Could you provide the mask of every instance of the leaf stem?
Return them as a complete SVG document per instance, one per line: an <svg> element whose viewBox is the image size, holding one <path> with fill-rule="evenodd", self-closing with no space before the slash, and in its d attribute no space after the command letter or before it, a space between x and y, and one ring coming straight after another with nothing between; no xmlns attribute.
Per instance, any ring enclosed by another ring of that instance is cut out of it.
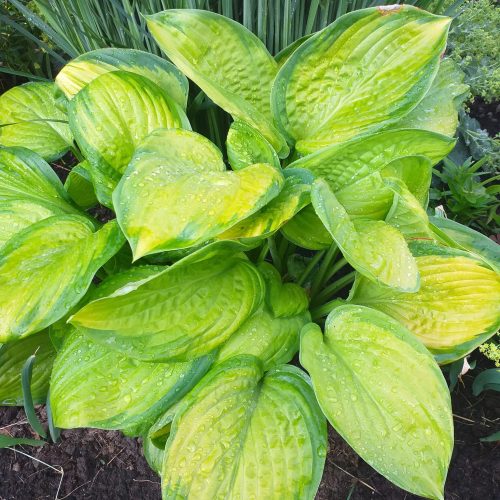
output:
<svg viewBox="0 0 500 500"><path fill-rule="evenodd" d="M272 258L273 264L281 275L282 273L282 264L280 256L277 248L275 239L272 236L267 239L267 241L270 253Z"/></svg>
<svg viewBox="0 0 500 500"><path fill-rule="evenodd" d="M339 253L339 247L334 243L332 243L322 261L318 271L315 276L312 283L311 290L311 297L314 298L319 289L322 287L325 282L325 275L329 267Z"/></svg>
<svg viewBox="0 0 500 500"><path fill-rule="evenodd" d="M305 269L300 277L297 281L297 284L301 286L303 285L313 269L316 265L321 259L325 253L325 251L319 251L312 257Z"/></svg>
<svg viewBox="0 0 500 500"><path fill-rule="evenodd" d="M345 303L343 299L335 299L319 307L312 310L311 315L313 321L316 321L321 318L328 315L332 310L341 305Z"/></svg>
<svg viewBox="0 0 500 500"><path fill-rule="evenodd" d="M315 302L320 303L325 300L326 300L332 296L346 286L354 281L355 271L353 271L333 282L324 289L316 298Z"/></svg>

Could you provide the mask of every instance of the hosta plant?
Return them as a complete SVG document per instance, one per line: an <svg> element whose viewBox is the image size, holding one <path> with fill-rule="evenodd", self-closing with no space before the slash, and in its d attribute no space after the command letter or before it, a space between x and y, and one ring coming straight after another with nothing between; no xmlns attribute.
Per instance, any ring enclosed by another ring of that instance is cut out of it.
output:
<svg viewBox="0 0 500 500"><path fill-rule="evenodd" d="M30 395L35 402L45 401L48 388L53 423L60 428L88 427L115 429L143 438L145 457L162 478L163 498L315 498L327 452L327 420L364 460L401 488L424 497L441 498L454 441L449 393L438 364L462 358L497 331L500 319L499 251L493 243L472 230L446 219L428 218L426 211L432 167L453 149L459 99L467 91L453 62L442 58L450 20L405 5L354 11L273 58L256 36L234 21L205 11L171 10L147 17L149 29L171 62L135 50L103 49L75 58L60 71L54 84L32 83L10 90L0 97L0 380L0 402L22 404L20 372L26 358L36 352ZM224 109L233 118L223 150L191 127L200 105ZM48 163L70 150L78 161L63 186ZM90 214L98 202L116 214L104 225ZM186 76L200 89L190 95Z"/></svg>

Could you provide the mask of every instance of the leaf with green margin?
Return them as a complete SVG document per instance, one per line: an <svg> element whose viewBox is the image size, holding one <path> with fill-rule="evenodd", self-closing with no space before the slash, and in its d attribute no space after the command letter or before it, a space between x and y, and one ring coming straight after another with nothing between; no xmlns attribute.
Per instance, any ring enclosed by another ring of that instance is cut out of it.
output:
<svg viewBox="0 0 500 500"><path fill-rule="evenodd" d="M69 173L64 184L64 188L73 201L80 207L85 210L93 207L98 204L98 199L95 193L94 187L92 183L92 177L89 171L89 163L85 159L84 161L74 166Z"/></svg>
<svg viewBox="0 0 500 500"><path fill-rule="evenodd" d="M235 120L240 120L248 123L261 132L281 157L287 157L289 150L286 142L274 125L270 103L271 88L279 67L261 41L254 34L238 23L228 18L211 12L201 10L179 9L161 12L146 17L148 27L159 46L181 71L199 86L213 102L232 115Z"/></svg>
<svg viewBox="0 0 500 500"><path fill-rule="evenodd" d="M237 497L250 498L258 491L259 498L289 498L314 499L320 480L325 460L327 441L325 420L316 402L309 380L300 369L287 365L279 366L264 374L261 362L253 356L239 356L213 368L179 406L166 446L162 472L162 493L164 499L196 498L200 500Z"/></svg>
<svg viewBox="0 0 500 500"><path fill-rule="evenodd" d="M70 318L70 322L95 341L131 357L147 361L188 361L207 354L226 341L261 304L265 291L263 280L257 269L241 254L223 249L232 247L216 246L195 253L154 275L137 283L123 287L109 296L90 302Z"/></svg>
<svg viewBox="0 0 500 500"><path fill-rule="evenodd" d="M454 61L448 58L441 61L438 72L429 90L423 99L414 109L395 124L391 125L390 128L410 128L428 130L450 136L454 136L458 123L458 111L469 94L469 86L463 83L465 75Z"/></svg>
<svg viewBox="0 0 500 500"><path fill-rule="evenodd" d="M301 169L288 169L283 172L285 180L283 187L279 194L258 211L243 220L217 236L218 239L247 239L268 237L274 233L291 219L301 210L310 203L310 193L311 185L314 179L309 172Z"/></svg>
<svg viewBox="0 0 500 500"><path fill-rule="evenodd" d="M291 56L281 68L272 89L272 102L274 115L280 130L302 152L311 152L331 144L343 142L357 135L373 131L398 120L414 108L427 92L438 69L440 55L445 48L447 33L450 19L433 15L410 6L401 6L398 10L382 11L383 7L364 9L344 15L329 26L304 42Z"/></svg>
<svg viewBox="0 0 500 500"><path fill-rule="evenodd" d="M216 360L220 362L241 354L250 354L256 356L262 361L265 372L274 366L291 361L298 350L299 342L299 334L302 327L311 320L308 310L308 299L303 288L293 283L282 283L280 273L270 264L263 262L258 267L266 283L266 300L259 310L244 323L228 340L218 352Z"/></svg>
<svg viewBox="0 0 500 500"><path fill-rule="evenodd" d="M190 128L183 109L158 86L150 80L140 75L123 71L115 71L98 76L80 91L68 104L68 114L70 127L80 148L92 168L89 169L100 203L112 208L111 195L113 190L131 159L137 146L149 133L159 128Z"/></svg>
<svg viewBox="0 0 500 500"><path fill-rule="evenodd" d="M330 247L333 241L331 236L317 215L312 205L307 205L281 228L281 232L286 239L300 247L311 250L322 250Z"/></svg>
<svg viewBox="0 0 500 500"><path fill-rule="evenodd" d="M68 118L65 113L58 109L55 104L54 92L56 87L53 83L39 82L30 82L23 85L12 88L0 96L0 145L10 147L25 147L37 153L48 161L56 160L64 154L73 144L73 137L67 122Z"/></svg>
<svg viewBox="0 0 500 500"><path fill-rule="evenodd" d="M421 285L416 293L402 293L396 290L383 288L361 276L357 276L350 298L351 302L371 307L390 315L404 325L424 343L440 363L449 363L466 355L494 334L500 326L500 278L497 273L485 267L470 254L462 251L443 247L431 243L413 242L410 246L418 266Z"/></svg>
<svg viewBox="0 0 500 500"><path fill-rule="evenodd" d="M187 393L209 369L212 360L208 357L185 363L160 363L140 362L94 342L69 325L70 331L55 360L50 384L51 390L50 396L54 421L59 428L70 428L89 427L113 430L118 429L123 431L128 435L140 435L147 431L158 417Z"/></svg>
<svg viewBox="0 0 500 500"><path fill-rule="evenodd" d="M108 222L102 229L95 232L91 223L84 217L70 215L50 217L34 224L15 235L0 249L0 302L2 306L0 313L0 341L4 342L26 336L41 330L64 316L84 295L98 269L117 252L124 243L124 239L115 221Z"/></svg>
<svg viewBox="0 0 500 500"><path fill-rule="evenodd" d="M499 245L486 236L470 228L450 219L442 217L430 217L429 219L433 226L439 230L438 236L446 244L450 246L459 248L470 252L484 261L497 272L500 272L500 245Z"/></svg>
<svg viewBox="0 0 500 500"><path fill-rule="evenodd" d="M267 163L281 170L280 160L270 143L265 139L263 135L254 128L246 123L238 120L233 122L229 129L226 141L226 148L229 163L233 170L238 170L257 163Z"/></svg>
<svg viewBox="0 0 500 500"><path fill-rule="evenodd" d="M80 90L97 77L105 73L123 70L143 76L152 81L161 88L184 109L186 109L187 100L189 88L187 79L174 65L153 54L133 49L111 48L104 48L84 53L66 64L58 74L55 80L56 84L64 93L68 99L73 98Z"/></svg>
<svg viewBox="0 0 500 500"><path fill-rule="evenodd" d="M443 499L443 488L453 448L453 422L449 390L440 369L424 346L403 326L385 314L365 307L346 305L334 308L326 320L324 337L319 326L312 324L304 327L301 336L300 361L310 374L316 396L323 411L332 425L365 461L399 487L415 494L430 498Z"/></svg>
<svg viewBox="0 0 500 500"><path fill-rule="evenodd" d="M290 143L294 143L297 150L303 153L312 152L330 145L344 142L358 135L372 132L398 120L414 108L427 92L437 72L440 56L445 48L448 29L451 19L434 15L410 6L403 6L388 12L381 7L359 10L345 15L303 43L291 56L281 68L273 85L271 101L277 125Z"/></svg>
<svg viewBox="0 0 500 500"><path fill-rule="evenodd" d="M276 54L274 58L280 68L285 64L293 53L307 40L315 34L309 34L302 37L296 40L280 51Z"/></svg>
<svg viewBox="0 0 500 500"><path fill-rule="evenodd" d="M196 246L209 240L256 212L279 194L284 181L281 172L267 164L255 164L238 171L225 171L220 152L209 140L198 134L190 131L161 129L148 136L138 147L123 177L112 196L118 221L132 248L135 260L147 254Z"/></svg>
<svg viewBox="0 0 500 500"><path fill-rule="evenodd" d="M318 178L313 184L311 194L312 203L316 212L349 263L359 272L369 279L391 288L407 292L418 290L419 286L419 276L415 260L410 252L402 234L397 230L384 222L365 219L351 219L345 209L337 200L326 181Z"/></svg>
<svg viewBox="0 0 500 500"><path fill-rule="evenodd" d="M383 131L353 139L345 143L331 146L312 154L305 156L290 164L288 168L304 168L309 170L317 177L321 177L327 180L335 192L369 175L380 171L396 159L408 156L421 155L428 157L435 164L444 157L453 149L455 142L453 138L427 131L407 129Z"/></svg>
<svg viewBox="0 0 500 500"><path fill-rule="evenodd" d="M0 405L23 406L23 394L21 382L21 372L27 358L36 353L36 361L33 367L33 375L31 381L31 395L35 404L40 404L45 402L48 390L51 371L56 352L49 337L48 332L45 330L22 339L9 342L0 346Z"/></svg>
<svg viewBox="0 0 500 500"><path fill-rule="evenodd" d="M430 227L428 217L426 212L419 202L400 179L387 177L384 181L386 185L394 194L394 198L392 206L384 221L399 230L407 240L416 239L424 239L435 240L434 235Z"/></svg>
<svg viewBox="0 0 500 500"><path fill-rule="evenodd" d="M432 177L432 162L428 157L417 155L398 158L391 162L379 172L383 178L397 178L403 181L409 190L425 209L428 203L429 193Z"/></svg>

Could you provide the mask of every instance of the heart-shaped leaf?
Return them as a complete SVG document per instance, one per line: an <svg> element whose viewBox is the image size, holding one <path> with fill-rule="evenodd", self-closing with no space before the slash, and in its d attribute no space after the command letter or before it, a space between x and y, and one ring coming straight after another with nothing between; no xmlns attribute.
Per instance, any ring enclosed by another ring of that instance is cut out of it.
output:
<svg viewBox="0 0 500 500"><path fill-rule="evenodd" d="M46 218L19 232L6 243L0 251L0 302L2 306L0 310L0 342L12 340L37 332L61 318L83 297L98 269L114 255L123 244L124 239L115 221L111 221L98 231L94 232L93 226L86 218L72 215L65 215Z"/></svg>
<svg viewBox="0 0 500 500"><path fill-rule="evenodd" d="M48 390L51 371L56 352L49 337L49 333L45 330L36 334L0 346L0 405L23 406L23 393L21 381L21 372L26 361L31 355L36 354L31 381L31 396L35 404L45 403Z"/></svg>
<svg viewBox="0 0 500 500"><path fill-rule="evenodd" d="M163 11L146 17L149 29L158 44L179 69L199 86L207 96L236 119L249 123L263 134L280 156L288 156L288 147L284 139L274 126L270 105L271 87L278 70L278 65L259 38L240 24L228 18L208 11L180 9Z"/></svg>
<svg viewBox="0 0 500 500"><path fill-rule="evenodd" d="M319 327L313 323L304 328L301 337L300 357L302 365L309 371L318 402L331 424L365 461L398 486L418 495L443 500L443 488L453 447L453 423L449 390L440 369L428 351L401 324L382 313L365 307L347 305L338 307L327 317L324 336Z"/></svg>
<svg viewBox="0 0 500 500"><path fill-rule="evenodd" d="M328 185L324 180L318 179L313 184L311 195L313 205L316 212L349 263L358 271L369 279L389 287L408 292L418 290L419 284L418 270L414 259L401 233L384 222L365 219L351 219L345 209L338 201Z"/></svg>
<svg viewBox="0 0 500 500"><path fill-rule="evenodd" d="M75 96L80 90L97 77L105 73L122 70L141 75L152 81L161 88L184 109L186 108L188 89L188 82L186 78L175 66L154 54L132 49L105 48L84 53L71 61L59 72L55 80L56 84L64 93L69 100Z"/></svg>
<svg viewBox="0 0 500 500"><path fill-rule="evenodd" d="M54 95L56 87L53 83L30 82L26 84L12 88L0 96L0 145L10 147L25 147L37 153L45 159L51 161L60 157L73 145L73 137L68 124L68 119L65 113L57 108Z"/></svg>
<svg viewBox="0 0 500 500"><path fill-rule="evenodd" d="M133 285L126 285L107 297L92 301L74 315L69 321L95 341L129 356L146 361L191 360L209 353L228 339L259 307L265 292L263 280L257 269L241 254L216 250L205 255L203 249L156 274ZM196 261L200 252L203 257Z"/></svg>
<svg viewBox="0 0 500 500"><path fill-rule="evenodd" d="M282 173L268 164L255 164L235 172L225 170L221 154L213 144L201 135L188 131L163 129L153 133L140 144L113 196L114 205L119 223L133 250L135 259L147 254L191 247L203 243L259 210L280 192L283 181Z"/></svg>
<svg viewBox="0 0 500 500"><path fill-rule="evenodd" d="M500 276L465 252L442 247L435 244L414 242L411 246L418 268L421 279L420 289L414 293L402 293L393 289L383 288L359 275L356 281L352 293L352 302L364 305L383 311L399 321L413 333L435 354L439 362L451 362L462 357L484 342L496 332L500 325Z"/></svg>
<svg viewBox="0 0 500 500"><path fill-rule="evenodd" d="M152 81L140 75L123 71L114 71L98 76L82 89L68 104L68 112L70 127L81 150L91 166L90 170L99 200L103 204L111 208L111 194L129 162L137 146L149 133L159 128L190 128L183 109L159 87Z"/></svg>
<svg viewBox="0 0 500 500"><path fill-rule="evenodd" d="M428 91L438 69L440 55L445 49L447 32L451 19L434 15L410 6L391 8L379 7L360 10L347 14L304 42L290 57L279 71L272 89L272 101L274 116L281 131L290 142L296 143L296 149L304 153L315 151L331 144L344 142L357 135L372 132L401 118L413 109Z"/></svg>
<svg viewBox="0 0 500 500"><path fill-rule="evenodd" d="M290 498L313 499L320 481L326 453L326 426L307 378L303 372L295 367L284 365L273 369L264 375L262 365L254 356L240 356L231 359L211 370L181 404L175 416L166 446L162 472L162 495L166 499L194 497L200 499L223 498L251 498L258 490L260 498Z"/></svg>

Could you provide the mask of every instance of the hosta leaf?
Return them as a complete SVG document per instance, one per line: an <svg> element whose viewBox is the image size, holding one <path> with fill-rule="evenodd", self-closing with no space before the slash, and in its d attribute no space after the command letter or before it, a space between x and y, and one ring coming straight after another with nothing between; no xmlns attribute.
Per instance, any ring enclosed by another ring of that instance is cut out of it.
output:
<svg viewBox="0 0 500 500"><path fill-rule="evenodd" d="M396 228L404 235L406 239L424 239L435 240L434 236L430 227L428 217L426 212L419 202L412 194L401 179L389 178L384 181L387 186L394 194L394 198L392 206L385 220L387 223Z"/></svg>
<svg viewBox="0 0 500 500"><path fill-rule="evenodd" d="M86 219L79 216L68 215L50 217L34 224L15 235L0 249L0 302L2 306L0 313L0 341L3 342L26 336L40 330L53 323L65 315L84 295L98 269L119 250L125 241L115 221L110 222L94 233L92 224Z"/></svg>
<svg viewBox="0 0 500 500"><path fill-rule="evenodd" d="M122 70L141 75L152 81L161 88L185 110L188 92L188 82L186 78L174 65L155 55L142 51L132 49L104 48L85 53L70 61L58 74L55 80L56 84L64 93L70 99L95 78L105 73Z"/></svg>
<svg viewBox="0 0 500 500"><path fill-rule="evenodd" d="M449 59L443 59L440 64L439 70L428 92L420 103L408 114L390 128L409 128L429 130L449 136L453 136L458 125L458 111L468 94L469 86L463 83L464 78L464 74L453 60Z"/></svg>
<svg viewBox="0 0 500 500"><path fill-rule="evenodd" d="M290 283L282 284L278 271L269 264L263 263L258 267L266 282L266 300L262 307L237 330L222 347L218 353L217 360L219 362L240 354L251 354L262 360L265 371L276 365L289 362L298 350L300 329L311 319L308 310L308 300L303 287Z"/></svg>
<svg viewBox="0 0 500 500"><path fill-rule="evenodd" d="M115 71L98 76L80 91L68 104L69 123L79 146L91 166L90 172L95 185L99 201L107 206L111 206L111 193L132 157L135 149L142 139L155 129L162 128L188 128L189 124L182 108L159 87L149 79L139 75L123 71ZM101 189L96 188L105 183Z"/></svg>
<svg viewBox="0 0 500 500"><path fill-rule="evenodd" d="M322 180L316 180L312 188L311 196L313 205L316 212L347 260L355 269L368 278L383 285L403 291L416 291L419 286L418 270L415 262L401 233L384 222L365 219L351 219L343 206L339 203L326 182Z"/></svg>
<svg viewBox="0 0 500 500"><path fill-rule="evenodd" d="M205 138L193 132L178 130L160 130L147 137L139 146L113 196L114 205L119 223L133 250L135 259L147 254L190 247L203 243L254 213L279 194L284 178L279 170L267 164L256 164L235 172L224 171L220 151Z"/></svg>
<svg viewBox="0 0 500 500"><path fill-rule="evenodd" d="M194 361L183 363L151 363L138 361L94 342L70 326L68 335L55 361L51 381L51 404L55 426L63 428L92 427L104 429L122 429L130 435L136 435L146 431L159 416L191 389L206 372L212 361L207 357Z"/></svg>
<svg viewBox="0 0 500 500"><path fill-rule="evenodd" d="M272 90L273 111L279 128L289 141L297 143L296 148L302 152L311 152L331 144L343 142L357 135L373 131L398 120L414 108L427 92L438 70L439 58L445 47L450 19L434 15L410 6L400 6L396 8L380 7L360 10L343 16L332 24L307 40L297 49L280 69Z"/></svg>
<svg viewBox="0 0 500 500"><path fill-rule="evenodd" d="M427 206L432 175L432 162L428 157L416 155L398 158L390 163L379 172L385 178L397 178L403 181L409 190L424 208Z"/></svg>
<svg viewBox="0 0 500 500"><path fill-rule="evenodd" d="M89 165L86 160L81 163L73 167L69 173L64 185L65 190L74 202L83 209L87 209L95 206L98 202L92 182L92 177L89 171Z"/></svg>
<svg viewBox="0 0 500 500"><path fill-rule="evenodd" d="M371 174L378 172L395 160L404 157L418 155L426 156L435 164L451 151L455 142L452 138L431 132L425 131L405 129L380 132L354 139L346 143L331 146L293 162L289 167L304 168L310 170L315 176L325 178L335 192Z"/></svg>
<svg viewBox="0 0 500 500"><path fill-rule="evenodd" d="M303 329L301 337L300 359L302 364L310 373L318 402L331 424L365 461L397 485L415 494L430 498L442 499L444 483L453 447L453 424L449 391L440 369L426 349L401 324L382 313L363 307L347 305L335 308L326 320L324 337L318 325L311 324Z"/></svg>
<svg viewBox="0 0 500 500"><path fill-rule="evenodd" d="M230 228L218 236L219 239L261 238L269 236L275 232L281 227L303 208L310 203L310 188L313 178L306 170L288 169L284 171L285 181L281 192L261 209Z"/></svg>
<svg viewBox="0 0 500 500"><path fill-rule="evenodd" d="M55 85L51 83L30 82L26 84L12 88L0 96L0 145L15 147L25 147L37 153L47 160L55 160L64 154L71 146L73 142L73 137L67 122L67 115L56 107L54 95Z"/></svg>
<svg viewBox="0 0 500 500"><path fill-rule="evenodd" d="M200 10L179 9L165 11L146 17L149 29L158 44L179 69L192 80L218 105L237 119L247 122L261 132L271 144L278 154L284 156L288 155L288 147L284 139L274 126L270 105L271 86L278 70L278 66L261 41L254 34L238 23L223 16L211 12Z"/></svg>
<svg viewBox="0 0 500 500"><path fill-rule="evenodd" d="M69 203L69 198L57 176L48 164L37 154L24 148L0 148L0 248L8 239L21 230L38 221L54 215L65 214L76 214L80 212Z"/></svg>
<svg viewBox="0 0 500 500"><path fill-rule="evenodd" d="M31 355L36 354L31 382L31 395L35 404L44 403L46 399L53 362L56 352L52 344L47 331L43 331L28 337L5 344L0 346L0 405L14 405L19 406L23 405L23 394L21 382L21 373L25 362Z"/></svg>
<svg viewBox="0 0 500 500"><path fill-rule="evenodd" d="M229 360L212 370L181 404L175 416L170 436L167 442L162 472L162 490L164 499L195 498L200 500L218 498L253 498L258 491L258 497L267 499L284 498L313 499L320 481L326 453L326 426L305 373L295 367L285 365L275 368L264 375L261 363L253 356L240 356Z"/></svg>
<svg viewBox="0 0 500 500"><path fill-rule="evenodd" d="M418 292L409 294L383 288L359 275L352 292L352 302L359 304L366 305L384 312L398 320L417 336L436 356L439 362L451 362L464 356L496 332L500 324L500 278L497 273L485 267L481 263L464 252L437 246L433 244L413 243L411 247L419 269L421 285Z"/></svg>
<svg viewBox="0 0 500 500"><path fill-rule="evenodd" d="M279 169L281 168L279 159L275 151L266 139L255 129L246 123L241 121L235 121L231 124L226 141L226 146L229 163L234 170L238 170L256 163L266 163L274 166Z"/></svg>
<svg viewBox="0 0 500 500"><path fill-rule="evenodd" d="M312 250L321 250L330 247L333 241L331 236L317 215L312 205L307 205L282 227L281 231L285 238L300 247Z"/></svg>
<svg viewBox="0 0 500 500"><path fill-rule="evenodd" d="M475 255L483 260L493 269L500 273L500 245L499 245L486 236L466 226L447 218L439 217L431 217L430 220L433 225L439 229L439 237L445 236L445 243L465 250Z"/></svg>
<svg viewBox="0 0 500 500"><path fill-rule="evenodd" d="M145 361L188 360L207 354L228 339L259 306L263 299L264 285L259 271L241 254L215 250L193 254L168 268L132 286L127 285L109 296L91 302L74 315L70 321L92 339L108 347ZM204 256L198 261L200 253Z"/></svg>

